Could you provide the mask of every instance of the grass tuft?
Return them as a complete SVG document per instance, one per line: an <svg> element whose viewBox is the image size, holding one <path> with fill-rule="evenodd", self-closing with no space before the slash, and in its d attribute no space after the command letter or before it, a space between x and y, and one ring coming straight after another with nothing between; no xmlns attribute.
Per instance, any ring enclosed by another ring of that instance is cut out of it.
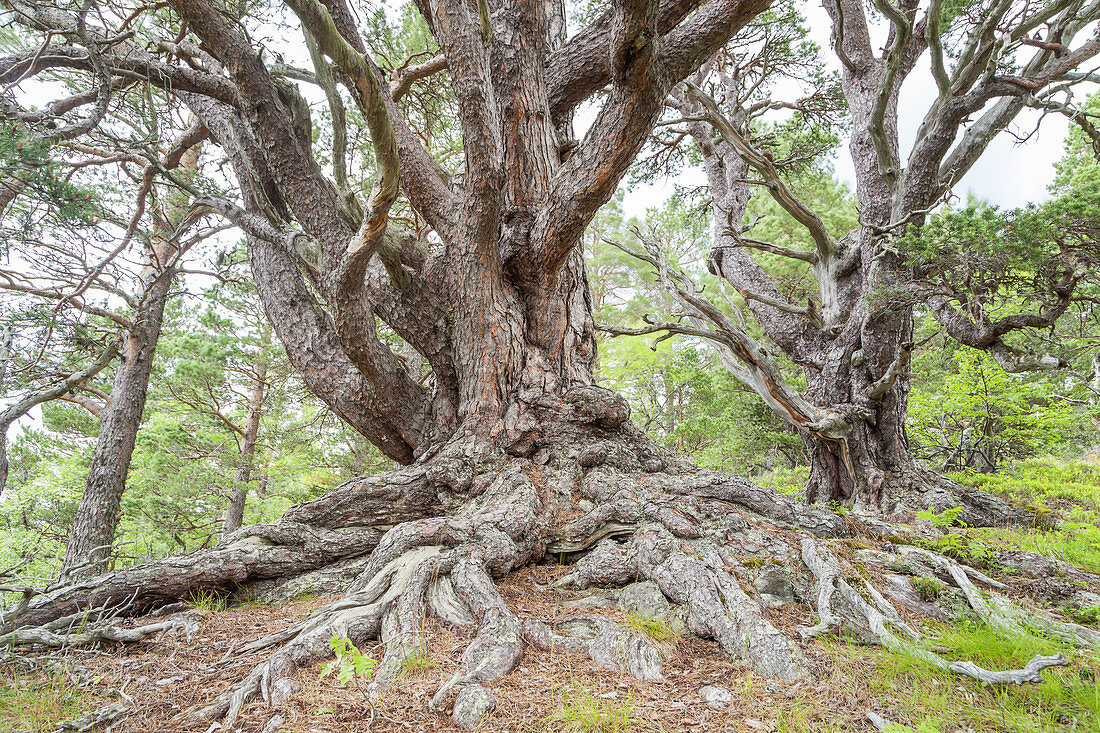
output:
<svg viewBox="0 0 1100 733"><path fill-rule="evenodd" d="M421 645L418 649L403 658L400 665L400 674L411 675L423 674L434 670L439 666L435 659L429 654L425 646Z"/></svg>
<svg viewBox="0 0 1100 733"><path fill-rule="evenodd" d="M560 707L542 720L547 730L557 733L625 733L635 729L633 702L630 698L620 701L597 697L587 690L570 689L563 696Z"/></svg>
<svg viewBox="0 0 1100 733"><path fill-rule="evenodd" d="M228 607L228 602L226 598L211 591L201 590L197 590L192 592L188 602L193 608L210 612L220 612L225 611Z"/></svg>
<svg viewBox="0 0 1100 733"><path fill-rule="evenodd" d="M656 642L669 643L678 641L681 635L680 633L669 620L658 617L649 617L631 612L626 614L627 623L632 629Z"/></svg>
<svg viewBox="0 0 1100 733"><path fill-rule="evenodd" d="M72 687L61 673L51 677L28 678L17 676L0 681L0 731L7 733L52 733L58 726L59 722L79 717L86 712L82 692Z"/></svg>

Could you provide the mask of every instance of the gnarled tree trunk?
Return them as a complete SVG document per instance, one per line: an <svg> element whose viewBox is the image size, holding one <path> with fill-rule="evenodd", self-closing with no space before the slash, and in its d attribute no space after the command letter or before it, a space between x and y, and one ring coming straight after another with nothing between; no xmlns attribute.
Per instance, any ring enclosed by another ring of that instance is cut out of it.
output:
<svg viewBox="0 0 1100 733"><path fill-rule="evenodd" d="M685 466L656 448L631 423L624 399L593 384L595 353L591 301L579 244L584 228L612 194L656 122L669 93L768 5L759 0L620 1L566 43L562 2L418 0L417 5L445 60L424 66L447 71L463 138L463 166L442 172L397 106L408 69L389 82L372 62L344 0L287 0L315 49L313 78L325 88L335 122L342 125L336 83L343 84L369 128L379 174L369 201L357 201L340 162L330 182L314 156L309 107L291 83L268 68L239 26L208 0L169 1L200 44L172 44L193 63L173 68L124 36L102 43L106 65L120 52L191 108L226 155L242 192L241 201L201 196L192 208L225 216L245 231L252 272L269 321L310 390L401 466L383 474L357 479L290 510L275 524L240 528L207 550L53 588L0 618L1 631L52 628L79 616L144 611L203 590L283 596L304 590L344 589L344 595L303 620L236 650L242 654L271 650L243 679L200 711L187 711L187 725L205 729L217 717L230 729L248 700L270 697L279 680L331 653L330 639L381 640L385 648L369 692L381 694L421 642L428 614L470 638L459 668L431 701L442 708L456 688L490 681L516 668L528 643L578 650L649 679L660 674L660 651L607 618L594 621L591 639L511 611L492 580L550 555L579 560L561 585L578 589L646 579L683 608L686 625L763 673L791 681L807 674L797 643L773 625L749 569L774 559L791 570L791 593L817 606L821 623L800 630L805 638L856 623L856 634L891 645L899 641L885 625L907 628L891 605L871 586L874 608L846 583L856 570L834 559L824 543L850 531L840 515L735 479ZM872 312L845 319L859 299L838 286L824 330L814 319L776 322L775 341L790 341L797 363L809 366L836 341L850 365L865 353L859 375L820 384L822 407L783 386L769 354L733 330L725 342L774 405L807 431L841 442L876 417L864 399L886 405L905 388L881 372L911 329ZM824 242L817 266L837 278L870 280L877 256L863 234L857 244ZM89 37L82 21L9 0L51 33ZM582 141L567 140L575 106L605 88L603 107ZM400 190L433 236L420 238L400 230L387 215ZM430 377L410 370L377 332L383 322L430 366ZM879 571L903 561L903 547L873 558ZM903 400L877 414L886 429L904 407ZM965 569L944 564L960 586L974 588ZM869 473L882 467L882 455L855 456ZM336 134L333 157L345 155Z"/></svg>

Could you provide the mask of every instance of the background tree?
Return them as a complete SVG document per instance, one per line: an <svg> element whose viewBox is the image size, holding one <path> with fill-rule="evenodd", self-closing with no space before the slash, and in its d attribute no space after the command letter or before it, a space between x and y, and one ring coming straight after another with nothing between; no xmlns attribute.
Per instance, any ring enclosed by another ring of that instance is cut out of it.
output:
<svg viewBox="0 0 1100 733"><path fill-rule="evenodd" d="M1073 84L1090 78L1073 70L1098 53L1100 40L1079 38L1097 17L1088 3L1031 8L996 2L958 6L875 3L888 24L885 50L877 55L865 4L841 0L826 7L833 21L833 50L841 66L843 106L852 127L850 144L859 210L859 228L837 230L791 184L788 169L807 160L798 147L828 132L818 121L831 97L819 78L807 97L796 102L776 102L757 83L744 56L715 66L673 97L672 106L700 150L712 200L713 248L708 267L733 285L772 344L799 366L807 382L805 392L788 383L765 343L704 302L691 283L664 275L686 310L731 353L727 366L802 434L813 458L807 496L811 501L852 503L857 509L890 513L912 507L967 504L967 522L989 522L993 517L986 506L914 463L905 433L915 306L927 308L948 334L966 346L990 352L1006 369L1047 368L1065 363L1059 357L1029 353L1014 344L1013 332L1051 327L1065 311L1090 268L1086 245L1052 257L1041 285L1045 297L998 301L998 310L981 308L982 292L969 299L957 283L945 291L937 258L919 263L898 241L914 241L927 217L1002 131L1028 106L1064 112L1088 126L1089 117L1071 105ZM925 113L912 148L903 155L898 140L898 93L926 54L939 92ZM805 232L798 247L760 238L745 215L751 182L760 186ZM807 299L782 288L766 257L784 257L813 280ZM753 119L772 106L792 106L794 128L779 138ZM653 241L646 256L660 269L659 242ZM793 53L789 42L780 38L773 55ZM767 74L769 38L757 53ZM962 235L953 245L964 249L972 243ZM1078 211L1079 226L1088 227L1088 214ZM782 74L782 61L771 73Z"/></svg>

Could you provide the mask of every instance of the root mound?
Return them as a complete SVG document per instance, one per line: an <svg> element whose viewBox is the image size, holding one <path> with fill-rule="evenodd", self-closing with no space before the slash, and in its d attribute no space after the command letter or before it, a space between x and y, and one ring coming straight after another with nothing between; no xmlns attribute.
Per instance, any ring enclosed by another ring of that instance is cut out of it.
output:
<svg viewBox="0 0 1100 733"><path fill-rule="evenodd" d="M1100 648L1100 634L1051 614L1023 610L1008 599L1009 584L923 547L919 531L878 521L859 521L711 471L669 469L673 462L645 447L643 442L598 440L554 456L543 450L520 457L457 443L416 465L350 482L321 498L294 508L277 524L243 528L209 550L51 589L5 612L0 640L6 645L66 647L152 638L171 630L187 635L204 634L173 605L202 593L265 601L317 593L329 598L305 614L249 631L250 640L228 648L208 669L227 685L203 685L171 714L175 729L207 730L215 721L228 730L244 716L285 717L288 702L311 681L304 671L333 656L331 640L346 639L379 658L372 676L351 695L364 714L385 716L389 689L415 671L433 671L425 715L451 713L464 724L475 724L507 683L500 678L539 659L584 657L592 664L649 684L668 680L678 663L667 642L682 632L714 641L725 657L781 685L812 685L818 667L813 639L828 633L913 654L941 669L997 685L1038 682L1045 667L1066 664L1062 655L1037 657L1020 670L993 670L952 662L921 646L915 618L946 613L922 595L915 578L932 578L953 593L969 614L1007 635L1033 628L1073 646ZM118 616L144 613L165 608L165 620L124 628ZM440 660L423 670L425 650L439 650Z"/></svg>

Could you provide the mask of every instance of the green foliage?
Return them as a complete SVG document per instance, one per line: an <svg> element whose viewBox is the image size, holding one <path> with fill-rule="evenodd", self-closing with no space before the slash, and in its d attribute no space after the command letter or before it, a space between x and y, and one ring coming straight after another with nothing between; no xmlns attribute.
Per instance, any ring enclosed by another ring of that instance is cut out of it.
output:
<svg viewBox="0 0 1100 733"><path fill-rule="evenodd" d="M319 676L322 679L335 672L337 679L342 686L358 678L369 679L377 665L376 660L363 654L349 639L334 635L330 640L329 645L337 657L323 666Z"/></svg>
<svg viewBox="0 0 1100 733"><path fill-rule="evenodd" d="M950 479L981 490L1006 496L1016 502L1033 506L1048 506L1062 511L1083 521L1100 517L1100 476L1100 464L1077 461L1064 461L1051 458L1033 458L1012 463L1011 470L991 474L964 472L949 474Z"/></svg>
<svg viewBox="0 0 1100 733"><path fill-rule="evenodd" d="M802 491L809 479L810 471L809 466L801 465L790 468L777 468L760 474L754 477L754 482L760 486L771 488L784 495L797 495Z"/></svg>
<svg viewBox="0 0 1100 733"><path fill-rule="evenodd" d="M931 510L923 510L917 513L916 518L929 522L939 529L946 529L957 526L967 526L958 519L963 507L947 508L941 512L937 513Z"/></svg>
<svg viewBox="0 0 1100 733"><path fill-rule="evenodd" d="M930 540L924 540L917 543L927 548L957 559L980 563L989 561L993 556L992 551L985 545L977 542L964 532L958 531L945 534Z"/></svg>
<svg viewBox="0 0 1100 733"><path fill-rule="evenodd" d="M1072 617L1075 622L1086 625L1095 626L1100 626L1100 605L1096 605L1088 607L1073 609L1067 609L1067 613Z"/></svg>
<svg viewBox="0 0 1100 733"><path fill-rule="evenodd" d="M988 545L999 545L1007 548L1028 550L1074 564L1093 572L1100 572L1100 466L1082 462L1064 462L1051 459L1033 459L1015 463L1010 470L994 474L957 473L950 475L954 480L993 493L1002 495L1035 510L1044 521L1033 528L995 528L967 529L966 533ZM1053 511L1065 518L1054 527L1048 517Z"/></svg>
<svg viewBox="0 0 1100 733"><path fill-rule="evenodd" d="M633 712L633 702L628 697L624 702L597 697L590 690L573 688L565 692L558 708L541 721L546 729L558 733L625 733L635 729L636 725Z"/></svg>
<svg viewBox="0 0 1100 733"><path fill-rule="evenodd" d="M47 224L61 224L71 227L87 227L95 223L98 210L95 191L72 183L60 166L50 155L52 145L48 142L31 140L19 126L12 123L0 124L0 178L6 185L19 186L22 194L15 199L17 226L29 237L32 229Z"/></svg>
<svg viewBox="0 0 1100 733"><path fill-rule="evenodd" d="M944 587L942 583L936 579L931 577L922 576L913 578L912 583L917 592L918 596L925 602L932 602L939 598L942 594Z"/></svg>
<svg viewBox="0 0 1100 733"><path fill-rule="evenodd" d="M1056 398L1053 382L1031 375L1016 375L1005 372L983 353L965 349L956 352L949 364L951 371L941 381L916 384L910 399L908 433L919 456L939 462L950 460L982 470L993 470L1008 460L1047 453L1060 453L1080 444L1088 424L1070 402ZM959 445L968 439L968 445Z"/></svg>
<svg viewBox="0 0 1100 733"><path fill-rule="evenodd" d="M1063 731L1068 729L1089 730L1100 729L1100 696L1095 681L1095 661L1088 653L1070 656L1071 666L1045 669L1046 685L984 685L977 681L933 667L918 656L882 651L867 654L839 641L826 646L840 666L849 666L854 657L868 657L874 667L866 675L870 695L883 708L891 712L883 715L900 726L895 730L940 731L972 730L993 733L1026 733ZM950 659L971 661L987 669L1020 669L1036 654L1066 653L1063 643L1026 634L1008 636L981 623L930 623L925 644L947 654Z"/></svg>

